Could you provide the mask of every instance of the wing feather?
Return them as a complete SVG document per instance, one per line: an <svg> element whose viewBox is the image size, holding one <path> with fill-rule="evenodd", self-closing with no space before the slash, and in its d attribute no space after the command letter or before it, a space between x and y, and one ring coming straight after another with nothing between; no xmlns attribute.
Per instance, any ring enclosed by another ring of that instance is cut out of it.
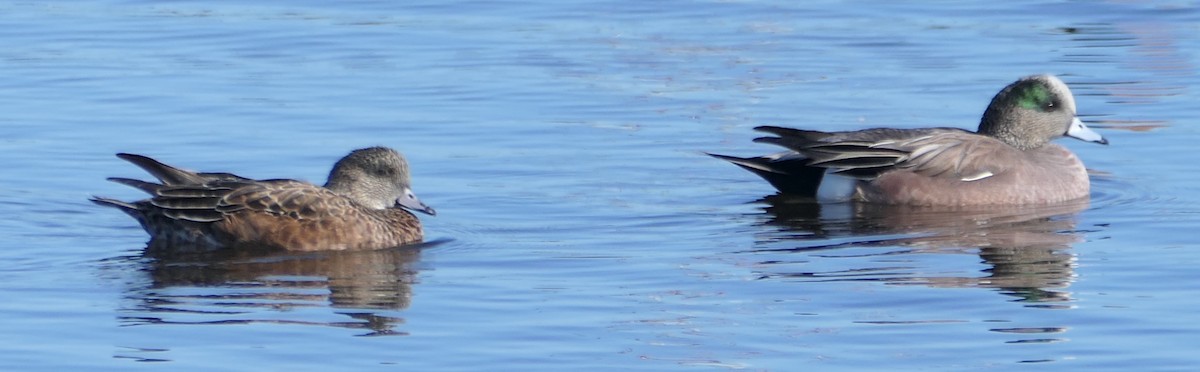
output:
<svg viewBox="0 0 1200 372"><path fill-rule="evenodd" d="M755 128L778 136L757 138L755 142L775 144L793 150L807 158L806 165L829 169L836 173L866 180L873 179L888 171L902 169L930 177L950 177L960 180L971 179L978 180L984 174L999 174L1004 169L996 169L997 162L990 158L998 156L1012 156L1013 151L1006 151L1007 145L997 140L955 128L901 129L880 128L846 132L818 132L775 127Z"/></svg>

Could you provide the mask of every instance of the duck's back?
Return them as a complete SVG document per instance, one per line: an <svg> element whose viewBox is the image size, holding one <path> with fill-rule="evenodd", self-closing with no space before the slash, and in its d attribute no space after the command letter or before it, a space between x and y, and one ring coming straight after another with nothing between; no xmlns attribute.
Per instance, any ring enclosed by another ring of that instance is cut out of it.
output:
<svg viewBox="0 0 1200 372"><path fill-rule="evenodd" d="M178 201L163 203L158 196L151 201L167 206L151 213L159 215L151 245L178 251L181 245L195 244L197 249L272 249L301 251L378 249L403 245L421 240L422 236L419 220L404 209L392 208L377 210L366 208L325 188L294 180L269 180L252 182L226 183L210 186L213 194L219 194L218 198L205 198L201 192L187 204Z"/></svg>

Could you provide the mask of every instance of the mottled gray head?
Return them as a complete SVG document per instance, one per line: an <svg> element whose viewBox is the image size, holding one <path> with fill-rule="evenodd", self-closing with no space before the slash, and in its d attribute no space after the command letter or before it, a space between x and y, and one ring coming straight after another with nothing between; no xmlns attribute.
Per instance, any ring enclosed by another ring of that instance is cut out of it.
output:
<svg viewBox="0 0 1200 372"><path fill-rule="evenodd" d="M978 132L999 139L1016 148L1024 150L1037 148L1054 139L1064 136L1069 136L1086 141L1107 144L1107 140L1087 127L1077 118L1074 98L1066 84L1053 75L1036 75L1023 78L1007 86L994 97L983 115Z"/></svg>
<svg viewBox="0 0 1200 372"><path fill-rule="evenodd" d="M435 211L421 202L411 190L408 164L401 154L392 149L384 147L371 147L354 151L337 162L331 171L325 187L372 209L381 209L395 207L402 207L412 210L434 215Z"/></svg>

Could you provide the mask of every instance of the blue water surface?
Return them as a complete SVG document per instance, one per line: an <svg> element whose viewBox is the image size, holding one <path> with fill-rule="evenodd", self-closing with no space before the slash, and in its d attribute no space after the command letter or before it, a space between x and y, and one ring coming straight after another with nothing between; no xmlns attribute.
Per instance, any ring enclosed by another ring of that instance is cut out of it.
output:
<svg viewBox="0 0 1200 372"><path fill-rule="evenodd" d="M446 1L200 1L0 2L0 216L0 369L9 370L565 370L1024 370L1033 366L1065 370L1195 370L1200 364L1194 345L1200 334L1198 284L1200 209L1195 161L1200 13L1195 2L1053 1L966 2L812 1ZM1055 73L1071 86L1082 118L1111 141L1109 147L1063 139L1092 172L1092 200L1064 206L946 212L881 210L844 205L809 207L762 201L774 191L757 177L702 153L756 155L778 150L752 141L755 126L769 124L832 131L882 126L974 128L991 95L1016 78L1035 73ZM141 195L105 177L147 177L113 153L141 153L185 168L322 183L331 164L350 150L375 145L397 147L412 163L415 191L440 214L424 218L427 245L376 252L298 254L225 261L168 261L142 255L147 236L131 218L86 201L93 194L132 200Z"/></svg>

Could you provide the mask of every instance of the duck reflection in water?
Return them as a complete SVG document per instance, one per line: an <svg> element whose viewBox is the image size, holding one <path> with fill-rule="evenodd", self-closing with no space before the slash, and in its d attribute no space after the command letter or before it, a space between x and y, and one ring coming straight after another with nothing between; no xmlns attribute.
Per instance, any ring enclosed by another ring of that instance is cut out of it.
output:
<svg viewBox="0 0 1200 372"><path fill-rule="evenodd" d="M370 330L366 335L402 335L407 334L393 329L404 319L386 315L389 310L401 310L409 307L418 271L416 266L422 250L437 242L382 250L362 251L283 252L267 253L225 252L216 254L160 255L139 257L149 278L149 284L130 290L129 297L137 303L122 319L129 324L224 324L271 323L334 326ZM328 321L322 316L300 309L332 307L335 313L350 316L354 321Z"/></svg>
<svg viewBox="0 0 1200 372"><path fill-rule="evenodd" d="M754 254L803 253L853 247L903 247L903 251L880 252L880 256L886 255L932 253L977 253L988 268L980 275L953 275L927 276L928 270L896 266L896 260L889 259L886 267L859 267L821 272L793 271L786 268L794 259L769 260L762 265L765 277L817 280L878 280L898 284L920 284L938 287L974 287L995 288L1022 301L1040 303L1069 301L1069 293L1061 290L1068 287L1073 277L1074 256L1070 251L1071 245L1083 239L1076 229L1076 215L1088 207L1087 199L1063 204L1031 206L923 207L866 203L818 203L811 199L775 195L759 200L766 204L763 225L777 227L777 231L765 233L758 241ZM877 266L877 261L867 265Z"/></svg>

